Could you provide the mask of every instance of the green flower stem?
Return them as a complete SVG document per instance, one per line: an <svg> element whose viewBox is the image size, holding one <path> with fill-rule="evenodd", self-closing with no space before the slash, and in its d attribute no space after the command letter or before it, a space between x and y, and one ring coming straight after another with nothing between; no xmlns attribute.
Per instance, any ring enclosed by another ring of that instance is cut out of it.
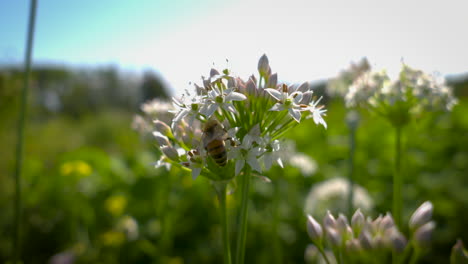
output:
<svg viewBox="0 0 468 264"><path fill-rule="evenodd" d="M240 214L240 218L237 238L236 259L235 259L237 264L241 264L244 263L245 252L245 248L247 229L248 205L248 197L250 188L251 168L247 163L242 176L241 193L242 191Z"/></svg>
<svg viewBox="0 0 468 264"><path fill-rule="evenodd" d="M417 261L420 255L420 248L416 246L415 248L414 246L414 251L412 255L409 263L411 264L415 264Z"/></svg>
<svg viewBox="0 0 468 264"><path fill-rule="evenodd" d="M24 139L25 123L27 108L27 102L29 85L29 81L31 69L31 62L33 43L37 1L35 0L31 0L29 16L29 20L27 38L27 42L25 58L25 64L24 81L21 98L17 131L16 157L15 172L14 176L15 182L14 212L14 225L13 248L13 263L15 264L19 263L20 257L20 243L21 209L21 171L23 159L23 149Z"/></svg>
<svg viewBox="0 0 468 264"><path fill-rule="evenodd" d="M348 179L349 183L348 202L348 216L350 220L353 214L354 187L354 162L356 139L356 127L351 125L350 130L349 142L350 146L349 159L349 170Z"/></svg>
<svg viewBox="0 0 468 264"><path fill-rule="evenodd" d="M317 246L317 248L323 257L326 263L329 264L330 264L330 262L322 246Z"/></svg>
<svg viewBox="0 0 468 264"><path fill-rule="evenodd" d="M396 225L400 228L402 227L401 222L402 224L401 214L402 216L402 210L403 200L402 193L403 177L401 173L401 140L402 126L396 126L396 130L395 153L395 166L393 182L393 214L395 221Z"/></svg>
<svg viewBox="0 0 468 264"><path fill-rule="evenodd" d="M272 231L272 235L275 237L272 237L274 251L273 252L275 263L283 263L282 260L282 250L280 242L279 229L278 227L280 222L280 210L279 208L280 204L280 200L282 196L280 186L281 182L279 181L282 180L278 177L273 183L274 187L273 206L273 212Z"/></svg>
<svg viewBox="0 0 468 264"><path fill-rule="evenodd" d="M227 184L226 182L222 182L217 184L218 188L217 189L218 200L219 198L220 213L222 228L223 251L223 255L224 261L225 264L231 264L231 255L229 237L229 228L227 216L226 200Z"/></svg>

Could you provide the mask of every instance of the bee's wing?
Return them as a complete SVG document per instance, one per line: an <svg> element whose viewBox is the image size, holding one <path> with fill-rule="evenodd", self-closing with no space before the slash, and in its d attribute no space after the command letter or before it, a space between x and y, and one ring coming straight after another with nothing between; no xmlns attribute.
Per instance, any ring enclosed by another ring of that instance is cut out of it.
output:
<svg viewBox="0 0 468 264"><path fill-rule="evenodd" d="M205 132L204 134L203 132L202 139L203 148L206 149L206 148L210 141L211 142L213 138L213 137L209 135L208 136Z"/></svg>
<svg viewBox="0 0 468 264"><path fill-rule="evenodd" d="M222 127L218 127L215 132L214 138L218 138L222 140L226 140L228 138L228 134L226 130Z"/></svg>

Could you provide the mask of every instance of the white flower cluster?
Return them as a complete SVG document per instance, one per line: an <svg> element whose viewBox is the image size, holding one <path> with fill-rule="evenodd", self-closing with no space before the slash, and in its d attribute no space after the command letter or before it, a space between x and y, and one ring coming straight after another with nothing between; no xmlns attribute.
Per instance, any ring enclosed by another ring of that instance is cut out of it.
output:
<svg viewBox="0 0 468 264"><path fill-rule="evenodd" d="M329 211L325 216L321 225L312 216L308 215L307 226L308 234L315 246L307 249L319 251L322 255L314 254L311 252L305 255L314 256L317 258L327 258L326 263L336 263L336 259L341 259L340 263L367 263L367 260L372 260L372 263L386 263L393 253L402 258L409 257L401 253L409 247L414 247L416 252L427 247L436 224L432 220L433 205L429 202L425 202L414 212L409 222L409 228L410 232L409 241L399 230L392 217L388 212L385 216L381 215L374 219L367 217L358 209L349 221L342 213L336 219ZM401 263L407 263L403 258Z"/></svg>
<svg viewBox="0 0 468 264"><path fill-rule="evenodd" d="M336 177L316 184L310 189L305 202L305 213L318 217L323 217L327 211L332 208L334 212L342 212L347 210L348 202L348 197L350 189L350 184L348 180L340 177ZM370 212L373 207L373 201L366 189L354 183L353 188L354 193L353 204L353 208L360 208L365 212Z"/></svg>
<svg viewBox="0 0 468 264"><path fill-rule="evenodd" d="M174 116L169 112L174 109L173 105L169 102L162 99L156 98L142 104L140 108L143 113L142 115L135 115L132 122L132 128L138 131L144 135L150 134L154 129L152 122L156 119L160 120L163 122L170 122Z"/></svg>
<svg viewBox="0 0 468 264"><path fill-rule="evenodd" d="M367 58L363 58L356 63L352 63L348 68L343 70L339 73L337 77L330 79L327 84L326 90L328 95L332 97L344 97L346 94L351 83L356 79L362 74L369 71L372 68Z"/></svg>
<svg viewBox="0 0 468 264"><path fill-rule="evenodd" d="M441 110L446 111L450 110L457 102L452 94L452 90L441 81L437 80L434 76L429 75L419 70L412 69L404 64L397 79L391 80L385 71L377 72L368 71L356 78L350 87L348 92L345 97L346 103L348 107L362 106L367 107L388 118L394 123L400 125L404 125L408 120L411 114L419 114L427 110Z"/></svg>
<svg viewBox="0 0 468 264"><path fill-rule="evenodd" d="M259 77L251 76L246 82L238 77L231 76L229 70L219 71L212 69L208 78L203 78L203 85L195 85L195 92L186 91L181 98L172 98L175 108L171 122L156 120L157 127L154 133L163 154L160 164L167 163L183 167L192 171L192 177L202 175L214 180L222 180L231 179L247 168L260 172L264 169L268 170L275 162L282 166L282 162L279 156L280 146L280 140L286 131L300 123L303 118L312 118L316 124L320 124L326 127L326 123L323 118L326 112L323 105L319 105L320 99L314 101L313 92L307 82L298 86L294 85L278 84L277 74L272 74L267 57L263 55L258 62Z"/></svg>

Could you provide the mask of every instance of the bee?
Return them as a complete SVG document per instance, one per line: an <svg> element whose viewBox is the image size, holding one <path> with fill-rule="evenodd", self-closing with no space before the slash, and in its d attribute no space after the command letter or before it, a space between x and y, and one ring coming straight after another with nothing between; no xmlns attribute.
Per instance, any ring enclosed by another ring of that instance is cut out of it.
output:
<svg viewBox="0 0 468 264"><path fill-rule="evenodd" d="M228 134L221 123L215 119L209 119L204 125L202 130L203 132L202 139L202 143L209 156L215 161L217 165L221 166L225 166L227 163L227 154L226 149L225 142L228 138Z"/></svg>

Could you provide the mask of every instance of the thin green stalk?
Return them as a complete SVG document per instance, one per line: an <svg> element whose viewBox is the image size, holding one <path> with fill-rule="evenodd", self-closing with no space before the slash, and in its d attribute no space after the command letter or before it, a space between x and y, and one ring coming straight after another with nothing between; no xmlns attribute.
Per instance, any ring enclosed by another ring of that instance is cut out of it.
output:
<svg viewBox="0 0 468 264"><path fill-rule="evenodd" d="M420 249L417 247L415 247L409 263L411 264L415 264L417 261L420 255Z"/></svg>
<svg viewBox="0 0 468 264"><path fill-rule="evenodd" d="M323 257L326 263L329 264L331 263L328 258L325 252L322 247L323 246L319 246L317 247L319 251Z"/></svg>
<svg viewBox="0 0 468 264"><path fill-rule="evenodd" d="M25 58L25 63L24 80L20 103L19 116L17 131L16 157L15 172L14 176L15 182L14 213L14 224L13 247L13 263L15 264L19 262L20 258L20 248L21 204L21 172L23 160L23 151L24 139L25 123L27 108L27 102L29 86L29 81L31 69L31 62L33 43L34 32L37 1L35 0L31 0L29 16L27 39Z"/></svg>
<svg viewBox="0 0 468 264"><path fill-rule="evenodd" d="M349 170L348 179L349 183L348 204L348 217L351 219L353 213L354 187L354 157L355 153L356 137L356 127L351 125L350 130L349 142L350 146L349 159Z"/></svg>
<svg viewBox="0 0 468 264"><path fill-rule="evenodd" d="M240 225L238 229L239 231L237 235L236 262L238 264L244 263L245 252L245 248L247 229L248 205L248 198L250 187L250 180L251 176L250 173L251 169L247 163L242 176L241 193L242 191L240 214L240 219L239 223Z"/></svg>
<svg viewBox="0 0 468 264"><path fill-rule="evenodd" d="M282 249L280 243L278 228L280 221L280 208L279 210L281 195L280 184L280 179L279 177L273 182L274 186L273 207L273 212L272 233L273 237L272 238L274 251L273 252L274 259L276 263L283 263L282 260Z"/></svg>
<svg viewBox="0 0 468 264"><path fill-rule="evenodd" d="M402 193L403 177L401 173L401 136L402 130L401 126L397 126L396 129L395 153L395 167L393 183L393 215L396 223L399 228L401 228L401 220L403 200Z"/></svg>
<svg viewBox="0 0 468 264"><path fill-rule="evenodd" d="M218 198L219 200L222 229L223 251L224 264L231 264L231 255L229 237L229 229L227 216L226 199L227 185L226 183L222 183L219 185L219 189L217 189Z"/></svg>

